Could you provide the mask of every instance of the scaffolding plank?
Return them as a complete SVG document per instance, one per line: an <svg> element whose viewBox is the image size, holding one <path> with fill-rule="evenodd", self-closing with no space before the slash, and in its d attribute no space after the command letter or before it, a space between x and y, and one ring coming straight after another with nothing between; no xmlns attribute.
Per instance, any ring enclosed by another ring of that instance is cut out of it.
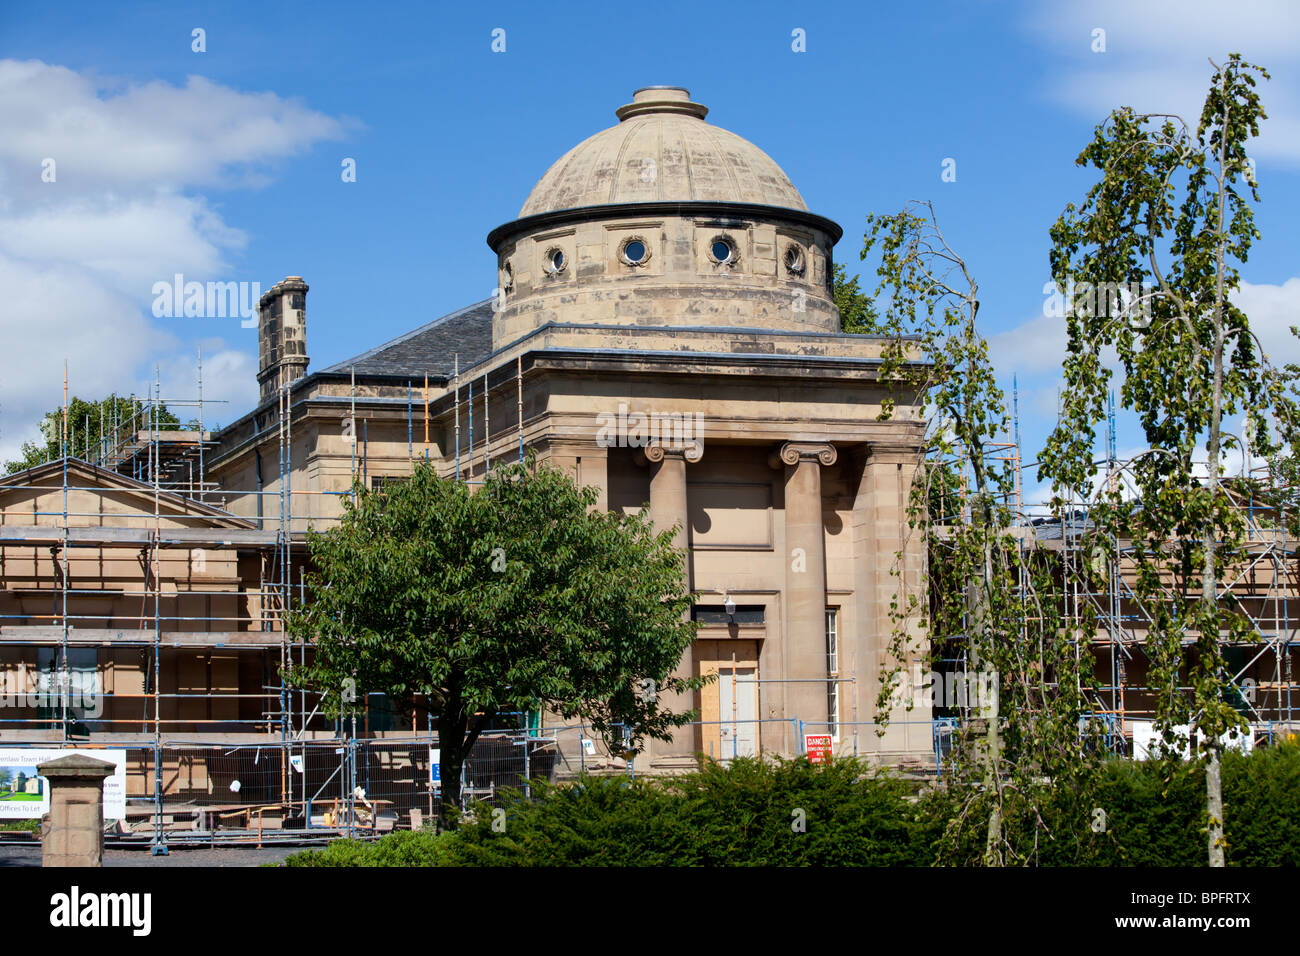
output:
<svg viewBox="0 0 1300 956"><path fill-rule="evenodd" d="M68 528L66 539L71 546L147 546L156 539L158 547L199 547L272 547L278 543L278 534L274 531L250 529L178 528L156 530L149 528L83 526ZM59 546L65 542L64 529L50 526L0 525L0 545ZM305 537L301 534L291 535L291 540L300 541Z"/></svg>
<svg viewBox="0 0 1300 956"><path fill-rule="evenodd" d="M159 642L162 646L179 647L279 647L283 639L280 631L162 631ZM68 643L79 645L153 645L156 633L151 629L89 628L70 628L68 634ZM11 625L0 627L0 644L59 644L63 637L63 627L43 625L31 626Z"/></svg>

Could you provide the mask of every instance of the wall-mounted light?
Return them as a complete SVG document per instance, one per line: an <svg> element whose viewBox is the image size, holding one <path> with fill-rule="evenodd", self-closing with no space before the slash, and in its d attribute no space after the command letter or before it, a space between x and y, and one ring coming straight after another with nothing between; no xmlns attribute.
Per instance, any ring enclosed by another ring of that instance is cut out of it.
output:
<svg viewBox="0 0 1300 956"><path fill-rule="evenodd" d="M729 623L735 623L736 604L733 598L727 594L724 605L724 609L728 617Z"/></svg>

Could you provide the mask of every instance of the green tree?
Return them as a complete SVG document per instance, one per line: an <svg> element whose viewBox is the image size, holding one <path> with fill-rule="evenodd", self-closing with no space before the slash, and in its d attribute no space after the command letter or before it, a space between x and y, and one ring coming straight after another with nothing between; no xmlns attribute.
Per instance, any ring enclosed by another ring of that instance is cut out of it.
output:
<svg viewBox="0 0 1300 956"><path fill-rule="evenodd" d="M918 469L907 509L911 531L925 536L928 590L908 589L904 560L897 567L901 588L892 605L895 627L877 709L879 723L886 725L907 660L920 653L934 672L944 671L944 658L963 658L967 701L958 743L963 756L950 783L960 803L948 826L944 845L950 856L963 856L970 828L981 827L985 865L1034 862L1042 840L1052 838L1040 809L1064 790L1083 801L1096 780L1099 752L1094 724L1087 719L1092 666L1088 640L1064 630L1058 580L1047 556L1027 548L1017 530L1014 466L999 441L1009 430L1007 408L977 324L978 287L967 266L940 232L931 203L913 202L896 215L869 216L862 258L880 245L878 297L888 294L881 333L887 337L882 375L892 388L881 417L893 417L900 394L908 408L919 399L928 400L933 425L925 464ZM972 685L980 691L974 704L968 702Z"/></svg>
<svg viewBox="0 0 1300 956"><path fill-rule="evenodd" d="M132 433L150 429L151 421L163 428L179 427L180 421L164 404L157 407L156 421L152 406L134 397L124 397L113 394L97 401L73 397L68 403L65 428L65 413L62 407L47 412L39 425L44 441L24 443L21 448L21 458L5 463L5 474L11 474L61 457L61 449L65 440L69 456L95 462L109 452L115 442L127 439Z"/></svg>
<svg viewBox="0 0 1300 956"><path fill-rule="evenodd" d="M439 477L428 463L418 463L410 479L374 492L357 485L338 525L308 539L315 572L307 576L310 600L289 617L290 633L314 646L314 658L289 679L322 693L326 712L338 717L366 693L383 692L405 712L422 696L438 720L443 795L440 817L445 825L455 825L463 761L479 735L498 716L543 708L590 723L615 752L635 754L647 737L664 740L693 717L663 707L664 695L696 689L704 680L672 676L695 631L681 553L672 546L673 531L656 533L646 517L596 511L596 491L579 487L563 472L531 462L495 468L479 488Z"/></svg>
<svg viewBox="0 0 1300 956"><path fill-rule="evenodd" d="M1251 451L1266 458L1278 452L1277 426L1289 434L1294 416L1283 375L1269 368L1246 316L1231 298L1239 286L1239 269L1258 235L1251 203L1259 199L1247 146L1265 115L1254 85L1268 73L1233 54L1222 68L1218 64L1196 129L1178 117L1115 110L1076 161L1101 175L1078 208L1071 202L1052 229L1051 274L1070 303L1061 418L1042 456L1042 474L1052 481L1059 496L1095 498L1089 546L1101 553L1127 546L1124 558L1135 569L1134 596L1149 620L1147 642L1158 725L1171 743L1175 725L1190 724L1205 737L1196 754L1204 762L1208 863L1222 867L1225 855L1221 736L1246 724L1235 708L1224 646L1252 638L1255 627L1226 584L1244 559L1246 523L1225 485L1223 456L1240 441L1223 428L1225 416L1247 415ZM1113 373L1102 358L1112 348L1122 372L1121 403L1136 414L1150 448L1124 467L1137 493L1137 503L1124 501L1120 482L1099 483L1092 450Z"/></svg>
<svg viewBox="0 0 1300 956"><path fill-rule="evenodd" d="M833 268L833 299L839 310L841 329L845 333L875 334L879 331L878 312L873 299L860 290L858 274L849 279L844 266L836 262Z"/></svg>

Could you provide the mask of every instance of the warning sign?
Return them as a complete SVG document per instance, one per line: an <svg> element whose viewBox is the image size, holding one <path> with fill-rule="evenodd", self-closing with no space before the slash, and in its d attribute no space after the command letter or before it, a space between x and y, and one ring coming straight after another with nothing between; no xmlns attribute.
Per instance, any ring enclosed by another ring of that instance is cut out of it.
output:
<svg viewBox="0 0 1300 956"><path fill-rule="evenodd" d="M805 734L804 742L806 756L811 763L829 763L832 757L832 734Z"/></svg>

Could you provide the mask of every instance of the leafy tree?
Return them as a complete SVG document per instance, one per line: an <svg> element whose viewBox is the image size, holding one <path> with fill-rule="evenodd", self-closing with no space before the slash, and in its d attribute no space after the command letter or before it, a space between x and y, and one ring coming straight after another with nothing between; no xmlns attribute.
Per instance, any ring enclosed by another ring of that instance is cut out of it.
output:
<svg viewBox="0 0 1300 956"><path fill-rule="evenodd" d="M418 463L410 479L375 492L358 485L337 526L309 537L310 556L318 571L307 576L312 599L290 616L289 629L296 639L312 642L315 658L289 678L323 693L326 712L336 716L370 692L384 692L404 712L422 695L438 721L443 801L440 816L445 825L455 825L463 761L479 735L497 716L544 708L591 723L615 752L636 753L646 737L664 740L693 717L662 708L661 695L696 689L704 680L671 676L695 632L681 553L672 546L673 532L656 533L646 517L595 511L596 491L580 488L563 472L531 462L496 468L477 490L462 482L439 478L428 463Z"/></svg>
<svg viewBox="0 0 1300 956"><path fill-rule="evenodd" d="M965 657L967 699L973 684L981 692L961 729L960 748L976 758L961 760L950 786L958 792L960 807L950 820L946 847L958 855L972 825L982 827L985 865L1034 861L1047 830L1040 807L1053 799L1053 789L1068 789L1082 800L1095 778L1098 752L1093 725L1086 720L1092 660L1086 638L1064 631L1058 577L1047 556L1027 549L1015 532L1015 471L997 440L1009 431L1006 404L977 325L978 287L967 266L944 238L930 204L913 202L896 215L869 216L862 258L880 243L879 295L889 293L881 331L887 338L882 375L892 385L882 418L894 415L896 395L926 397L938 427L932 430L926 463L917 472L908 507L910 528L925 536L928 565L927 598L906 587L906 564L899 560L900 591L891 607L896 625L876 713L884 728L907 660L919 653L929 661L931 672L945 671L944 658ZM1013 817L1029 819L1028 827L1003 825Z"/></svg>
<svg viewBox="0 0 1300 956"><path fill-rule="evenodd" d="M5 474L11 474L61 457L61 449L65 440L69 456L91 461L99 460L117 440L123 440L134 432L148 429L154 417L152 411L140 399L113 394L96 402L74 397L69 401L66 415L67 427L64 431L64 409L60 407L47 413L39 426L44 440L40 442L25 442L21 448L21 459L5 463ZM156 424L165 428L180 426L180 420L163 404L157 408Z"/></svg>
<svg viewBox="0 0 1300 956"><path fill-rule="evenodd" d="M874 334L879 330L877 309L871 297L860 291L858 275L849 280L844 265L836 263L833 268L833 299L840 312L841 330L847 333Z"/></svg>
<svg viewBox="0 0 1300 956"><path fill-rule="evenodd" d="M1221 736L1246 724L1233 705L1224 646L1253 638L1254 626L1227 584L1245 557L1246 524L1223 479L1223 455L1240 441L1224 429L1225 416L1248 415L1251 451L1267 458L1278 452L1277 432L1292 434L1293 409L1282 375L1269 368L1243 310L1231 298L1239 285L1238 269L1258 236L1251 203L1259 198L1246 147L1265 115L1254 85L1268 73L1233 54L1222 68L1218 64L1196 129L1178 117L1117 110L1098 129L1076 164L1093 168L1101 176L1078 208L1071 202L1052 229L1051 271L1058 288L1071 299L1061 419L1044 452L1042 473L1053 481L1058 496L1095 497L1087 548L1109 554L1125 545L1123 559L1134 569L1133 594L1149 620L1146 642L1158 724L1172 743L1172 726L1189 723L1205 736L1197 756L1204 761L1207 847L1210 866L1225 865ZM1102 356L1112 348L1122 371L1121 403L1136 414L1150 448L1125 466L1138 500L1125 503L1119 483L1098 483L1093 449L1112 375Z"/></svg>

